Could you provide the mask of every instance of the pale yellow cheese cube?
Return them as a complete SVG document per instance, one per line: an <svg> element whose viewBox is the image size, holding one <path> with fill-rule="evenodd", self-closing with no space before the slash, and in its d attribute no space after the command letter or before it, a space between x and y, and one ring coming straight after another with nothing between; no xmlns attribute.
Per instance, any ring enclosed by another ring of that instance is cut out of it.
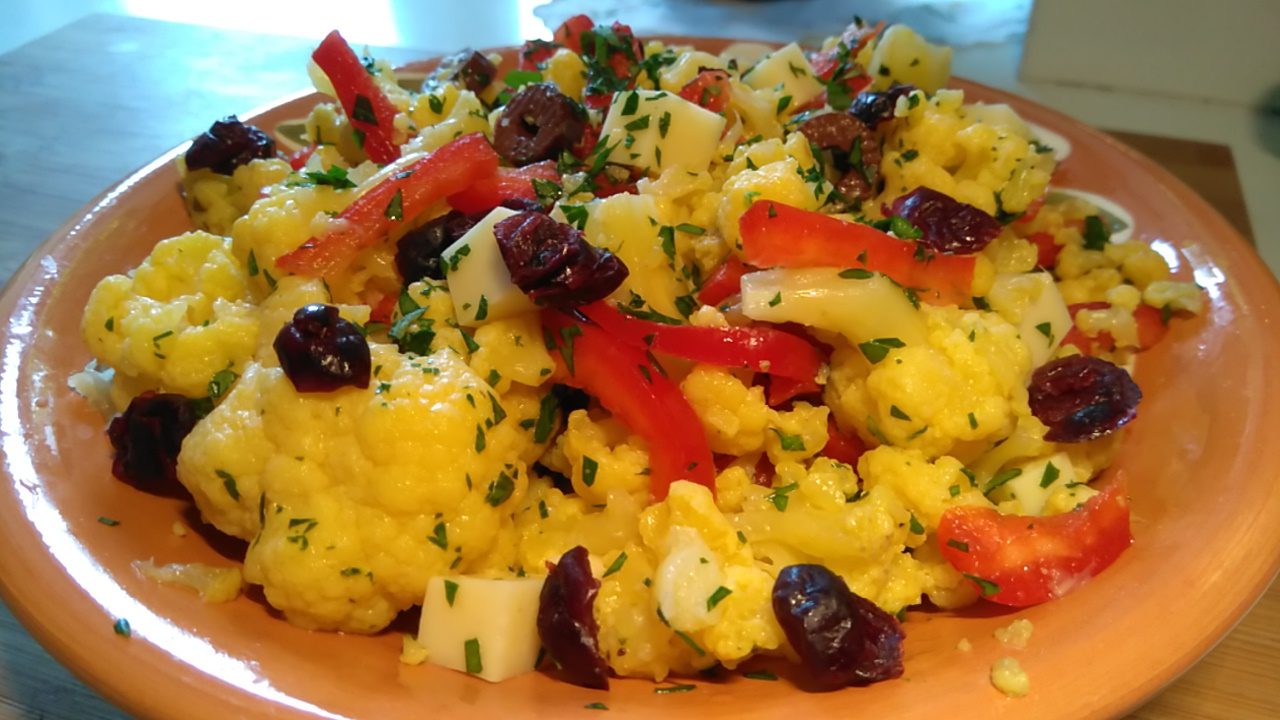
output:
<svg viewBox="0 0 1280 720"><path fill-rule="evenodd" d="M670 167L681 167L694 172L707 170L716 152L719 138L725 127L725 118L669 92L644 90L616 93L602 128L602 135L613 149L608 158L610 162L648 170L655 175Z"/></svg>
<svg viewBox="0 0 1280 720"><path fill-rule="evenodd" d="M793 42L766 56L743 76L743 81L755 89L779 88L783 94L791 96L791 108L803 105L820 94L824 89L824 85L817 77L811 65L798 45Z"/></svg>
<svg viewBox="0 0 1280 720"><path fill-rule="evenodd" d="M516 214L513 210L497 207L466 233L442 252L441 256L459 325L473 327L494 320L512 317L535 310L536 306L513 282L497 244L493 228L498 222Z"/></svg>
<svg viewBox="0 0 1280 720"><path fill-rule="evenodd" d="M533 670L541 644L537 633L537 615L544 577L498 579L456 576L431 578L428 582L422 609L418 640L425 648L429 662L452 669L473 674L493 683Z"/></svg>

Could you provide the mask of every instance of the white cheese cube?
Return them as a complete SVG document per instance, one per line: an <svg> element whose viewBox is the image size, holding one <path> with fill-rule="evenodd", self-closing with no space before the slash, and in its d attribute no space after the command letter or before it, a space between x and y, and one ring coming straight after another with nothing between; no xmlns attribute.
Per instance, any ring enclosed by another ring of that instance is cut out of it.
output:
<svg viewBox="0 0 1280 720"><path fill-rule="evenodd" d="M841 270L834 268L779 269L748 273L741 278L741 308L744 315L754 320L775 323L795 322L840 333L854 344L895 337L906 345L923 344L927 336L924 319L907 298L903 290L880 274L855 278L840 277Z"/></svg>
<svg viewBox="0 0 1280 720"><path fill-rule="evenodd" d="M766 56L742 76L743 81L755 89L780 88L782 94L791 96L790 108L803 105L817 96L825 89L800 47L793 42Z"/></svg>
<svg viewBox="0 0 1280 720"><path fill-rule="evenodd" d="M608 158L609 162L650 170L654 176L666 168L681 167L694 172L707 170L717 150L718 142L726 122L724 117L687 101L673 93L647 90L617 92L602 127L602 135L613 149Z"/></svg>
<svg viewBox="0 0 1280 720"><path fill-rule="evenodd" d="M1018 466L1021 473L992 492L992 499L999 501L1010 500L1017 500L1021 506L1020 515L1042 515L1048 497L1061 488L1079 481L1070 457L1063 451L1049 457L1032 461Z"/></svg>
<svg viewBox="0 0 1280 720"><path fill-rule="evenodd" d="M489 212L481 221L440 254L458 322L462 325L472 327L494 320L510 317L535 310L537 306L513 283L497 244L493 229L498 222L516 214L515 210L499 207Z"/></svg>
<svg viewBox="0 0 1280 720"><path fill-rule="evenodd" d="M867 68L873 80L872 89L883 90L895 83L911 84L931 94L945 85L949 79L952 54L950 47L932 45L906 25L897 24L886 29L875 43Z"/></svg>
<svg viewBox="0 0 1280 720"><path fill-rule="evenodd" d="M491 682L497 682L533 670L541 645L537 630L539 600L544 578L489 579L459 576L446 578L434 577L429 580L422 608L418 641L426 648L429 662L463 672L469 672Z"/></svg>
<svg viewBox="0 0 1280 720"><path fill-rule="evenodd" d="M1051 274L1044 272L1005 274L997 276L987 297L990 307L1017 326L1022 340L1029 352L1033 368L1039 367L1050 359L1073 324L1072 318Z"/></svg>

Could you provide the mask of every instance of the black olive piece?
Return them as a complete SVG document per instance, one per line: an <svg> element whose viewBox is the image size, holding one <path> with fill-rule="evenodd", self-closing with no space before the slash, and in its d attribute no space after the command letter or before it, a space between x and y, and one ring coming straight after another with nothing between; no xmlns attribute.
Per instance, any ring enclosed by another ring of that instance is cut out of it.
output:
<svg viewBox="0 0 1280 720"><path fill-rule="evenodd" d="M562 151L570 149L582 138L587 122L586 113L579 104L559 91L552 83L536 83L524 86L505 106L494 130L493 144L496 151L515 166L522 166L544 160L557 158Z"/></svg>

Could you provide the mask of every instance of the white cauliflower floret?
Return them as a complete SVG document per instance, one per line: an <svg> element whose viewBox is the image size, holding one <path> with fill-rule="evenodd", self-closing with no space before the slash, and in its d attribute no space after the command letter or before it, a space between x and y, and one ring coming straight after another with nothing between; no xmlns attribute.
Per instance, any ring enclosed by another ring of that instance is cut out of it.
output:
<svg viewBox="0 0 1280 720"><path fill-rule="evenodd" d="M245 562L245 580L263 586L267 600L295 624L307 628L376 633L399 612L421 601L428 577L452 573L501 572L513 564L516 554L510 509L522 501L529 480L523 454L531 443L519 423L536 413L536 402L515 399L509 407L449 349L421 358L406 358L389 345L371 346L374 375L368 388L299 394L281 370L251 364L233 391L186 439L179 457L178 478L191 492L204 518L223 532L251 541Z"/></svg>
<svg viewBox="0 0 1280 720"><path fill-rule="evenodd" d="M206 396L211 376L227 368L237 371L254 353L259 325L248 291L246 271L232 255L226 239L203 232L192 232L162 241L130 275L111 275L100 281L91 294L82 321L82 334L98 362L116 369L116 403L126 403L133 394L151 389L198 397Z"/></svg>

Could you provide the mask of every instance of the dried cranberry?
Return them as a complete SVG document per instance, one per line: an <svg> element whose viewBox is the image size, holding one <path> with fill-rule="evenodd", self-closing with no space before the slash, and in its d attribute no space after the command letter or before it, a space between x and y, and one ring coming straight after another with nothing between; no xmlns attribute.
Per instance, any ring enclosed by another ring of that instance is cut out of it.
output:
<svg viewBox="0 0 1280 720"><path fill-rule="evenodd" d="M180 489L176 472L177 459L182 442L194 427L199 417L192 400L178 394L147 391L134 398L123 414L116 416L109 425L107 433L115 452L111 471L115 477L142 489L163 494L172 494Z"/></svg>
<svg viewBox="0 0 1280 720"><path fill-rule="evenodd" d="M453 69L451 79L472 92L478 94L488 87L497 76L497 68L483 53L468 49L464 50L445 60L442 64Z"/></svg>
<svg viewBox="0 0 1280 720"><path fill-rule="evenodd" d="M273 344L283 370L298 392L325 392L348 386L363 388L369 387L371 357L368 344L363 334L352 322L340 317L338 309L331 305L311 304L298 309L290 322L281 329Z"/></svg>
<svg viewBox="0 0 1280 720"><path fill-rule="evenodd" d="M824 689L833 689L850 685L862 685L898 677L903 673L902 655L903 631L896 619L869 601L853 593L840 576L820 565L806 564L785 567L779 574L773 589L772 599L775 615L787 638L816 685Z"/></svg>
<svg viewBox="0 0 1280 720"><path fill-rule="evenodd" d="M1085 355L1074 355L1047 362L1033 373L1029 389L1029 403L1032 413L1048 427L1045 439L1056 442L1081 442L1095 439L1113 432L1134 418L1142 393L1127 371L1103 359Z"/></svg>
<svg viewBox="0 0 1280 720"><path fill-rule="evenodd" d="M892 213L906 219L922 232L921 243L930 250L944 254L968 254L978 252L1000 234L1002 227L995 218L976 207L956 200L945 194L926 187L919 187L910 192L897 198L892 205Z"/></svg>
<svg viewBox="0 0 1280 720"><path fill-rule="evenodd" d="M405 234L397 243L395 258L396 267L406 285L425 278L444 279L444 273L440 258L441 253L475 225L475 220L458 211L451 211Z"/></svg>
<svg viewBox="0 0 1280 720"><path fill-rule="evenodd" d="M549 572L541 591L537 619L537 627L540 640L547 653L559 667L568 682L590 688L608 689L608 667L600 652L597 639L598 627L593 614L593 604L600 585L599 581L592 576L587 550L580 545L566 552Z"/></svg>
<svg viewBox="0 0 1280 720"><path fill-rule="evenodd" d="M395 257L396 267L406 285L427 278L439 280L444 279L444 273L440 258L441 253L478 223L487 213L465 215L458 211L451 211L407 233L398 241ZM547 212L542 204L535 200L517 197L503 200L499 206L513 210L522 211Z"/></svg>
<svg viewBox="0 0 1280 720"><path fill-rule="evenodd" d="M857 118L847 113L834 112L811 117L799 125L798 129L809 141L822 149L833 150L845 154L850 153L857 138L864 138L861 145L867 145L866 137L870 134L866 125Z"/></svg>
<svg viewBox="0 0 1280 720"><path fill-rule="evenodd" d="M493 145L496 151L514 165L521 166L544 160L557 158L562 151L572 148L580 139L585 131L587 120L586 113L580 105L549 83L536 83L524 86L506 105L494 131Z"/></svg>
<svg viewBox="0 0 1280 720"><path fill-rule="evenodd" d="M576 228L535 212L523 212L501 221L495 225L494 232L501 254L515 284L538 304L561 307L583 305L605 297L615 290L629 274L626 267L613 253L591 246Z"/></svg>
<svg viewBox="0 0 1280 720"><path fill-rule="evenodd" d="M255 126L244 124L233 115L216 121L209 129L194 139L184 158L188 172L206 167L218 174L231 175L237 167L247 164L254 159L276 157L275 143L266 133Z"/></svg>
<svg viewBox="0 0 1280 720"><path fill-rule="evenodd" d="M885 91L866 91L859 94L855 97L849 109L850 113L869 127L874 128L884 121L893 118L898 98L909 94L918 88L911 85L903 84L896 84Z"/></svg>

